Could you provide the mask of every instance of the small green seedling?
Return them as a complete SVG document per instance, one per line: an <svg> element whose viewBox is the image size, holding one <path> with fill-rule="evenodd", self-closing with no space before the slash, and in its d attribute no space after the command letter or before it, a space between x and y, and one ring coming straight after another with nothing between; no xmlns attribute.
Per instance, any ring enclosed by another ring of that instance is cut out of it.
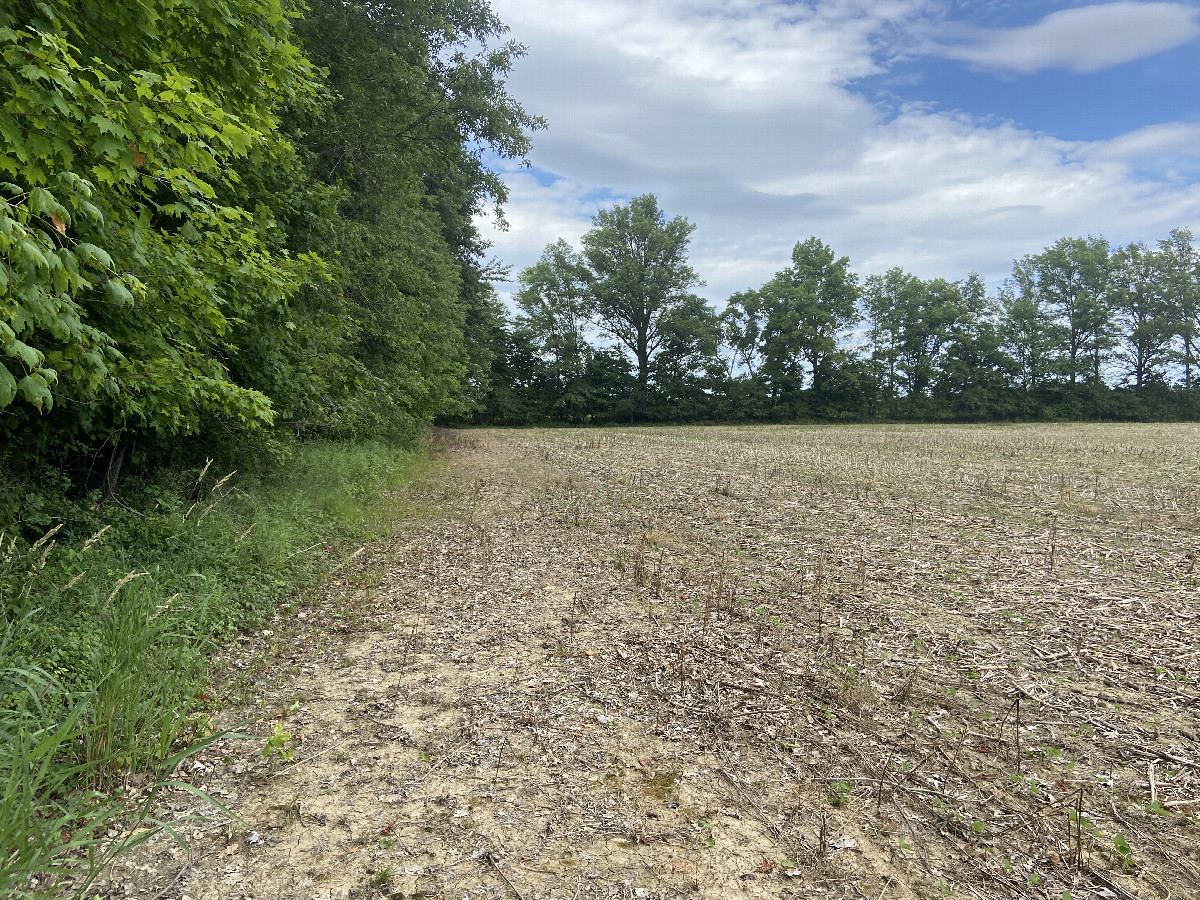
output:
<svg viewBox="0 0 1200 900"><path fill-rule="evenodd" d="M294 739L294 734L284 729L281 722L276 722L273 733L267 740L263 749L263 755L269 759L277 757L287 761L294 761L293 750L286 745Z"/></svg>
<svg viewBox="0 0 1200 900"><path fill-rule="evenodd" d="M1113 836L1113 842L1115 850L1121 855L1123 868L1133 868L1136 864L1131 849L1125 837L1119 833Z"/></svg>
<svg viewBox="0 0 1200 900"><path fill-rule="evenodd" d="M838 781L833 783L829 786L828 799L831 806L836 807L843 807L848 804L852 790L852 786L849 782L843 781Z"/></svg>

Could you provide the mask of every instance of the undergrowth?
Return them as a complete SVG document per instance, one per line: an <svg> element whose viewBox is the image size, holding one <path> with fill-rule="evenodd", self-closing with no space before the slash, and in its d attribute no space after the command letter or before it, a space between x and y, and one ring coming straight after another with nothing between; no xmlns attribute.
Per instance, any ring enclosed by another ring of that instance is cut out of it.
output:
<svg viewBox="0 0 1200 900"><path fill-rule="evenodd" d="M20 898L83 890L104 862L162 825L149 819L153 797L182 758L203 744L210 728L204 689L210 652L234 632L260 624L281 600L318 584L323 574L363 543L386 534L399 511L389 491L416 473L423 455L380 445L309 444L295 445L271 471L240 474L211 465L167 472L123 490L121 503L104 502L97 493L71 497L65 483L0 484L0 898Z"/></svg>

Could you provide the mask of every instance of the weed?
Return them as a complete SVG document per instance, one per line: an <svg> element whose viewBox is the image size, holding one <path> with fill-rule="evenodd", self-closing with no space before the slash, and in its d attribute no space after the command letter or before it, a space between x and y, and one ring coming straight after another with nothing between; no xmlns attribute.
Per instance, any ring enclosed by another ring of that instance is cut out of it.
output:
<svg viewBox="0 0 1200 900"><path fill-rule="evenodd" d="M853 788L851 783L844 781L838 781L830 784L827 794L827 798L830 805L836 808L845 807L849 802Z"/></svg>
<svg viewBox="0 0 1200 900"><path fill-rule="evenodd" d="M41 479L38 485L0 483L0 599L0 811L0 897L50 892L68 876L84 887L113 854L150 835L155 828L135 828L150 813L147 805L132 807L118 792L130 771L148 772L156 785L189 748L207 744L212 727L203 684L213 643L240 628L260 627L278 603L314 584L347 555L337 548L383 533L396 518L398 501L385 500L385 493L411 473L418 456L379 445L342 446L316 443L292 448L286 467L265 472L210 478L207 472L163 471L155 480L126 482L123 504L104 504L98 495L73 496L66 480ZM268 740L267 755L289 756L282 725ZM231 681L247 698L254 687L249 672ZM42 499L37 505L22 501L33 493Z"/></svg>
<svg viewBox="0 0 1200 900"><path fill-rule="evenodd" d="M1133 868L1136 864L1131 848L1124 836L1120 834L1116 834L1112 836L1113 847L1119 855L1123 868Z"/></svg>
<svg viewBox="0 0 1200 900"><path fill-rule="evenodd" d="M390 884L393 874L392 868L388 866L377 872L372 876L370 882L372 887L379 888L383 888Z"/></svg>
<svg viewBox="0 0 1200 900"><path fill-rule="evenodd" d="M276 721L273 732L268 738L263 748L262 755L270 760L278 758L288 761L294 760L293 750L287 745L294 739L294 733L284 730L282 722Z"/></svg>

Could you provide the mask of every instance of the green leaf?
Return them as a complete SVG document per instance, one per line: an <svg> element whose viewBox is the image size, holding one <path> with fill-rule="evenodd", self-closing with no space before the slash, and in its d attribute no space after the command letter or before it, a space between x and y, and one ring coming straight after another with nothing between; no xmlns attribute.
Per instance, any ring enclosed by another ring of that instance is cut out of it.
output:
<svg viewBox="0 0 1200 900"><path fill-rule="evenodd" d="M7 356L19 359L27 369L35 369L40 365L44 357L41 352L19 340L13 338L4 343L3 348Z"/></svg>
<svg viewBox="0 0 1200 900"><path fill-rule="evenodd" d="M18 249L25 262L39 268L48 270L49 265L41 249L31 240L27 238L19 241Z"/></svg>
<svg viewBox="0 0 1200 900"><path fill-rule="evenodd" d="M44 378L35 372L20 379L17 383L17 389L28 402L40 411L48 411L53 405L53 396Z"/></svg>
<svg viewBox="0 0 1200 900"><path fill-rule="evenodd" d="M102 134L107 133L116 136L127 136L128 132L121 126L102 115L93 115L89 120Z"/></svg>
<svg viewBox="0 0 1200 900"><path fill-rule="evenodd" d="M17 391L17 383L14 377L4 365L0 364L0 408L8 406L15 398Z"/></svg>
<svg viewBox="0 0 1200 900"><path fill-rule="evenodd" d="M51 211L55 211L58 206L51 193L44 188L36 187L31 190L29 195L28 206L31 212L35 215L42 215Z"/></svg>
<svg viewBox="0 0 1200 900"><path fill-rule="evenodd" d="M105 291L110 301L118 305L123 306L132 305L134 301L133 295L118 279L110 279L105 286Z"/></svg>
<svg viewBox="0 0 1200 900"><path fill-rule="evenodd" d="M83 242L75 245L75 251L77 255L84 263L96 266L106 270L111 270L114 266L111 256L102 248L90 243Z"/></svg>
<svg viewBox="0 0 1200 900"><path fill-rule="evenodd" d="M24 141L24 135L14 119L5 112L0 111L0 135L4 138L10 152L14 152L23 161L26 157L23 149Z"/></svg>

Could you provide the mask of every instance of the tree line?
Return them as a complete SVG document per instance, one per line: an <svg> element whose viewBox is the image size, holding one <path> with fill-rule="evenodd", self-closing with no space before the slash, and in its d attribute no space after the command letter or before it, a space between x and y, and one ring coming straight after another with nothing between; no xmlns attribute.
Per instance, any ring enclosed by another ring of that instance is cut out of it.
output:
<svg viewBox="0 0 1200 900"><path fill-rule="evenodd" d="M1152 247L1139 242L1116 248L1100 237L1066 238L1014 262L1012 276L992 292L977 273L958 280L924 279L898 268L863 278L818 237L796 243L789 263L763 285L734 294L719 314L693 292L701 285L686 256L694 226L682 217L667 218L652 194L598 213L577 250L561 240L547 247L538 262L520 273L515 313L498 335L489 393L478 420L502 424L714 421L1027 420L1050 419L1193 419L1200 415L1200 252L1189 230L1179 227Z"/></svg>
<svg viewBox="0 0 1200 900"><path fill-rule="evenodd" d="M51 470L114 495L122 470L226 451L274 453L287 436L410 442L432 421L510 424L648 421L1095 418L1195 418L1200 368L1197 249L1183 228L1153 246L1111 247L1099 238L1069 238L1019 261L1002 289L989 292L979 277L924 280L899 269L863 278L816 237L797 244L790 262L766 283L733 296L719 314L698 296L699 278L687 259L693 224L665 214L651 194L600 211L577 249L559 240L520 276L519 315L507 315L491 284L504 270L492 262L474 222L489 208L499 215L507 192L490 159L523 159L541 122L508 94L505 78L523 52L483 0L221 0L10 0L0 10L0 478L21 481Z"/></svg>
<svg viewBox="0 0 1200 900"><path fill-rule="evenodd" d="M409 440L438 415L466 414L476 406L491 363L491 338L502 319L475 216L505 200L504 186L485 158L522 159L540 122L506 92L505 77L522 52L483 0L224 0L218 3L163 0L13 0L0 6L0 473L55 469L115 481L124 460L154 461L188 446L208 451L283 434Z"/></svg>

